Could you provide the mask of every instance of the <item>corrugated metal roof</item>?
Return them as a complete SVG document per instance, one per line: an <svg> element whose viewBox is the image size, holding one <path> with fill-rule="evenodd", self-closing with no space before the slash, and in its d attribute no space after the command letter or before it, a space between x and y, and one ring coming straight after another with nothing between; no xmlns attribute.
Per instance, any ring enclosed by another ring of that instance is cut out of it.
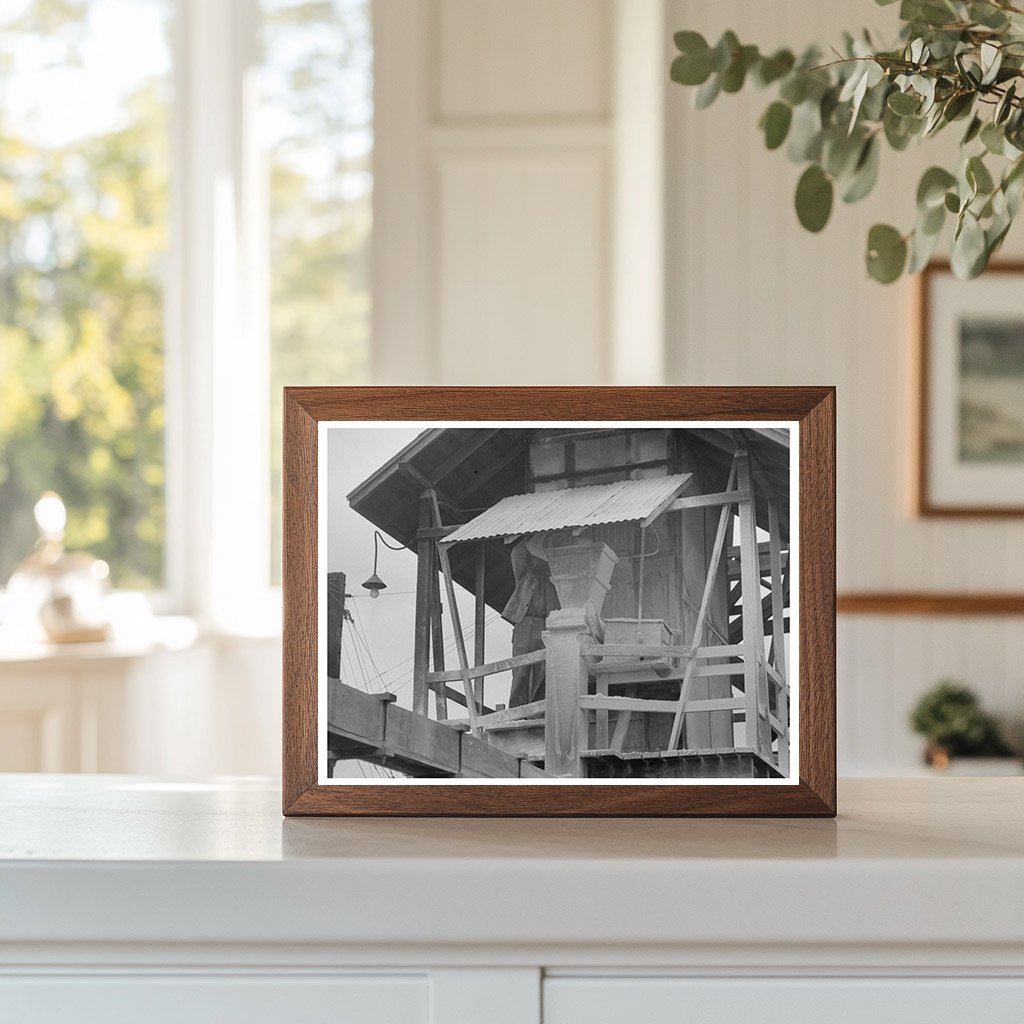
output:
<svg viewBox="0 0 1024 1024"><path fill-rule="evenodd" d="M504 498L447 537L446 544L527 533L645 519L673 497L690 478L691 474L680 474L574 488L515 495Z"/></svg>

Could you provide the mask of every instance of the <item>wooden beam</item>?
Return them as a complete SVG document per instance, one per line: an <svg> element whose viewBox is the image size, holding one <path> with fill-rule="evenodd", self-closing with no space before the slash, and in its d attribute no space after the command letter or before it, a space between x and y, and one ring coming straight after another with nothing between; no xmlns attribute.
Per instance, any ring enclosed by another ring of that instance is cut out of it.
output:
<svg viewBox="0 0 1024 1024"><path fill-rule="evenodd" d="M340 679L341 650L345 609L345 598L346 576L344 572L328 572L327 577L326 603L327 607L327 640L326 644L327 656L326 675L332 679Z"/></svg>
<svg viewBox="0 0 1024 1024"><path fill-rule="evenodd" d="M772 626L772 650L774 665L767 665L768 672L776 676L778 685L777 710L781 722L788 722L789 716L786 680L787 676L785 646L785 623L783 583L783 561L780 518L777 500L773 497L768 503L769 540L771 572ZM788 729L779 733L778 746L778 768L788 777L790 756Z"/></svg>
<svg viewBox="0 0 1024 1024"><path fill-rule="evenodd" d="M417 714L428 715L428 698L427 675L430 650L431 620L431 602L433 594L432 577L437 576L434 572L432 542L421 538L417 543L417 572L415 588L413 679L413 708ZM419 521L421 528L433 519L428 495L424 494L420 500Z"/></svg>
<svg viewBox="0 0 1024 1024"><path fill-rule="evenodd" d="M491 726L534 718L543 717L545 710L545 700L543 699L531 703L497 711L489 711L485 714L478 717L477 724L483 731ZM448 725L452 727L468 724L468 720L449 720Z"/></svg>
<svg viewBox="0 0 1024 1024"><path fill-rule="evenodd" d="M726 491L701 495L688 496L675 499L668 507L667 511L674 512L732 504L744 500L747 495L744 491L730 489Z"/></svg>
<svg viewBox="0 0 1024 1024"><path fill-rule="evenodd" d="M449 700L457 704L462 707L466 707L466 702L464 694L457 690L443 683L436 683L431 686L435 691L436 696L440 699ZM446 713L445 717L439 720L450 726L455 725L461 720L452 720L448 718ZM493 709L483 705L480 709L481 714L488 714L493 712ZM468 725L468 719L466 721Z"/></svg>
<svg viewBox="0 0 1024 1024"><path fill-rule="evenodd" d="M692 646L645 644L598 644L588 649L588 655L602 656L645 657L669 658L674 657L691 657L695 654Z"/></svg>
<svg viewBox="0 0 1024 1024"><path fill-rule="evenodd" d="M982 616L1024 616L1024 592L985 593L948 592L869 591L840 593L837 598L837 613L849 615L938 616L953 617Z"/></svg>
<svg viewBox="0 0 1024 1024"><path fill-rule="evenodd" d="M744 687L746 706L746 743L765 755L765 745L771 750L761 727L762 716L768 715L767 676L764 667L764 623L757 547L755 502L751 484L750 456L745 448L739 448L736 457L737 473L740 487L751 492L750 499L740 504L741 585L742 589L742 641L746 648L744 663Z"/></svg>
<svg viewBox="0 0 1024 1024"><path fill-rule="evenodd" d="M654 713L675 714L677 700L657 700L627 697L589 695L581 698L581 707L588 710L628 711L642 713ZM743 709L744 703L742 698L705 698L688 701L686 714L692 713L716 711L737 711Z"/></svg>
<svg viewBox="0 0 1024 1024"><path fill-rule="evenodd" d="M369 694L332 679L328 687L327 729L330 757L351 757L388 767L419 777L456 776L468 766L471 770L464 773L482 777L547 776L546 772L532 766L524 772L517 759L497 750L486 750L486 741L473 738L448 725L417 714L396 704L394 694Z"/></svg>
<svg viewBox="0 0 1024 1024"><path fill-rule="evenodd" d="M474 690L469 674L469 665L461 623L461 619L456 599L453 576L447 550L442 542L437 542L436 546L445 583L446 591L455 637L456 647L469 715L471 733L475 736L479 733L476 723L477 711ZM436 492L432 490L430 494L434 517L436 525L441 525L440 511Z"/></svg>
<svg viewBox="0 0 1024 1024"><path fill-rule="evenodd" d="M441 501L458 515L467 515L461 508L458 502L448 495L407 460L397 463L398 470L429 493L433 504L438 513L434 525L438 527L442 526L438 506L439 496Z"/></svg>
<svg viewBox="0 0 1024 1024"><path fill-rule="evenodd" d="M430 564L431 592L430 607L433 662L434 672L444 672L445 662L442 610L440 598L439 571L436 562L436 545L432 543L430 547ZM447 719L447 709L446 688L441 685L433 686L435 693L436 717L440 720ZM429 686L434 682L428 673L427 681Z"/></svg>
<svg viewBox="0 0 1024 1024"><path fill-rule="evenodd" d="M478 474L474 474L472 481L463 495L464 499L472 496L503 471L509 463L522 456L522 450L514 446L508 452L504 458L498 459L491 463L488 469Z"/></svg>
<svg viewBox="0 0 1024 1024"><path fill-rule="evenodd" d="M421 527L417 530L416 537L417 541L424 540L437 540L446 538L460 528L459 526L437 527L430 526L426 527Z"/></svg>
<svg viewBox="0 0 1024 1024"><path fill-rule="evenodd" d="M685 680L689 664L696 664L691 674L691 679L732 676L743 676L744 668L741 662L735 661L722 664L706 665L689 662L687 666L669 670L663 674L657 674L648 669L627 671L616 674L603 674L596 677L611 686L652 686Z"/></svg>
<svg viewBox="0 0 1024 1024"><path fill-rule="evenodd" d="M476 571L474 595L475 599L474 634L474 665L479 666L485 663L485 623L486 611L485 588L486 552L486 541L479 541L476 563ZM479 677L476 683L476 697L481 707L484 703L484 677Z"/></svg>
<svg viewBox="0 0 1024 1024"><path fill-rule="evenodd" d="M750 467L754 480L760 488L766 500L777 504L777 513L782 532L789 536L789 523L788 518L781 508L780 500L763 469L755 452L749 450Z"/></svg>
<svg viewBox="0 0 1024 1024"><path fill-rule="evenodd" d="M467 666L467 675L473 679L508 671L515 668L536 663L545 660L545 651L540 650L501 660L497 662L474 666ZM463 673L461 669L429 673L427 677L428 682L435 683L463 680Z"/></svg>
<svg viewBox="0 0 1024 1024"><path fill-rule="evenodd" d="M708 566L704 589L695 624L692 643L695 648L700 645L720 562L724 551L727 529L730 519L731 505L723 504L721 510L717 532ZM681 684L677 707L669 738L668 749L673 750L677 748L684 722L685 709L698 659L693 658L689 661ZM737 458L734 459L726 486L726 493L731 492L735 484L737 473ZM749 497L740 503L740 509L749 508L751 503Z"/></svg>
<svg viewBox="0 0 1024 1024"><path fill-rule="evenodd" d="M474 439L463 445L436 468L432 472L434 479L439 482L453 470L499 433L500 428L480 430Z"/></svg>

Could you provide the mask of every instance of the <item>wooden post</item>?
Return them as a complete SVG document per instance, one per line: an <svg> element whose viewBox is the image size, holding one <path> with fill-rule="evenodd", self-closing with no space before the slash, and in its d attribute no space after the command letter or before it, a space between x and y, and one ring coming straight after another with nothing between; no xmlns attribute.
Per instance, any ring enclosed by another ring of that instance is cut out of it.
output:
<svg viewBox="0 0 1024 1024"><path fill-rule="evenodd" d="M770 564L771 568L772 636L774 667L785 684L779 687L778 708L778 717L786 731L778 736L778 767L784 775L789 775L789 737L788 680L785 647L784 599L782 567L781 530L777 501L773 499L768 503Z"/></svg>
<svg viewBox="0 0 1024 1024"><path fill-rule="evenodd" d="M478 666L485 663L485 629L486 607L485 595L486 541L481 539L478 547L476 566L475 591L474 652L474 664ZM481 708L485 704L484 683L485 677L481 676L476 681L476 698Z"/></svg>
<svg viewBox="0 0 1024 1024"><path fill-rule="evenodd" d="M455 636L456 648L467 704L471 734L475 736L480 735L477 723L477 711L474 688L469 675L469 665L456 597L448 552L443 542L437 541L437 550L445 584L447 598ZM436 493L431 491L431 502L435 523L439 528L442 524Z"/></svg>
<svg viewBox="0 0 1024 1024"><path fill-rule="evenodd" d="M714 545L708 566L708 570L701 602L695 622L691 646L696 650L702 643L702 635L716 581L718 567L724 550L728 524L731 517L731 502L722 505ZM685 718L685 707L690 691L697 660L694 655L687 663L669 739L668 750L677 749ZM737 472L737 460L733 461L726 490L731 492Z"/></svg>
<svg viewBox="0 0 1024 1024"><path fill-rule="evenodd" d="M737 448L736 459L739 489L747 493L739 504L740 534L740 570L742 594L742 633L746 719L746 744L770 760L770 727L768 723L767 673L765 668L764 633L761 593L761 579L756 531L755 498L752 484L749 455L746 448Z"/></svg>
<svg viewBox="0 0 1024 1024"><path fill-rule="evenodd" d="M417 542L417 569L415 603L413 681L413 710L420 715L428 715L428 697L427 674L429 661L433 588L433 553L431 540L422 539ZM419 524L421 528L429 526L432 520L432 512L428 496L424 493L420 500Z"/></svg>
<svg viewBox="0 0 1024 1024"><path fill-rule="evenodd" d="M332 679L340 679L341 648L345 610L345 599L346 577L345 572L328 572L327 577L327 660L326 675Z"/></svg>
<svg viewBox="0 0 1024 1024"><path fill-rule="evenodd" d="M445 672L445 659L442 614L438 569L436 563L435 545L431 542L429 555L430 575L430 612L433 659L434 672ZM437 720L447 720L447 707L446 688L444 682L435 686L435 703Z"/></svg>
<svg viewBox="0 0 1024 1024"><path fill-rule="evenodd" d="M548 774L564 777L581 777L581 751L587 744L588 712L580 707L580 698L587 693L588 671L584 660L585 646L590 639L585 608L574 608L554 611L549 614L543 636L546 652L545 735L545 770Z"/></svg>

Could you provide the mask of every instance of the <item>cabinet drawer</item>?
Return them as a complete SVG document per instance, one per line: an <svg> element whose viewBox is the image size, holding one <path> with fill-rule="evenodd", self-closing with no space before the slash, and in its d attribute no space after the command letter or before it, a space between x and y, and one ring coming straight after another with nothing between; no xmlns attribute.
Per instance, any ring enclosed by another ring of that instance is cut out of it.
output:
<svg viewBox="0 0 1024 1024"><path fill-rule="evenodd" d="M788 1024L813 1020L817 1024L959 1024L971 1020L994 1024L1020 1024L1024 1017L1024 979L894 979L804 978L782 979L747 978L739 979L660 977L634 978L549 977L544 984L544 1024L621 1024L625 1021L698 1024L751 1020L761 1024Z"/></svg>
<svg viewBox="0 0 1024 1024"><path fill-rule="evenodd" d="M69 976L42 975L22 978L0 977L0 1020L29 1024L50 1024L62 1020L83 1024L118 1024L139 1019L147 1024L292 1024L296 1021L330 1021L334 1024L426 1024L428 1017L428 984L425 976L372 975L315 977L296 975L265 977L245 975L217 976L202 975L148 976L125 975Z"/></svg>

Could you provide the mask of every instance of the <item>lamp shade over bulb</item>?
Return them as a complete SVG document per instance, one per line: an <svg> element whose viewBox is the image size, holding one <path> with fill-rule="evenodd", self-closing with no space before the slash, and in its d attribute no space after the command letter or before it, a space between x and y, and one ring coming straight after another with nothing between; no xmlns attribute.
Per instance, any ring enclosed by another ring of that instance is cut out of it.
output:
<svg viewBox="0 0 1024 1024"><path fill-rule="evenodd" d="M361 586L369 592L371 598L376 599L382 590L386 588L386 584L382 581L378 575L374 572Z"/></svg>

